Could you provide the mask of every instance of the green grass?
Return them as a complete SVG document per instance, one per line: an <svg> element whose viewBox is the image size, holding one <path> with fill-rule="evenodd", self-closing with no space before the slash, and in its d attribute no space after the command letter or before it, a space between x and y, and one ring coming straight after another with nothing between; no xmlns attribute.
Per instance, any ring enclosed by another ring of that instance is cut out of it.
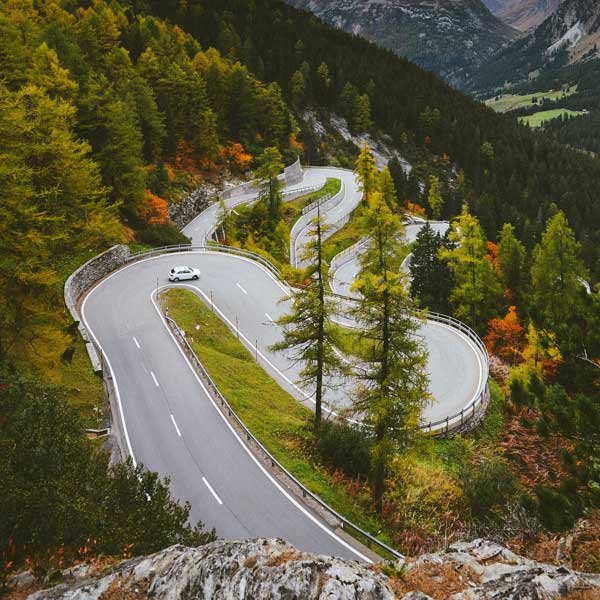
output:
<svg viewBox="0 0 600 600"><path fill-rule="evenodd" d="M169 314L185 332L194 350L222 393L245 424L267 449L296 477L310 490L347 518L369 532L376 532L381 529L381 524L373 515L365 513L354 498L347 493L343 486L335 482L328 471L308 458L316 442L311 428L312 412L280 387L262 368L226 325L193 293L185 290L173 289L162 294L162 304L169 307Z"/></svg>
<svg viewBox="0 0 600 600"><path fill-rule="evenodd" d="M291 201L284 203L288 206L296 207L300 211L305 207L328 194L333 196L339 192L341 188L341 180L336 178L327 178L324 186L317 190L299 197Z"/></svg>
<svg viewBox="0 0 600 600"><path fill-rule="evenodd" d="M527 116L519 117L519 122L535 128L542 126L543 122L558 118L562 116L567 116L574 117L586 114L584 111L575 111L568 109L554 109L552 110L547 110L535 113Z"/></svg>
<svg viewBox="0 0 600 600"><path fill-rule="evenodd" d="M323 245L323 249L325 260L329 262L338 254L360 240L364 235L359 226L360 220L364 210L362 202L353 212L347 224L328 239Z"/></svg>
<svg viewBox="0 0 600 600"><path fill-rule="evenodd" d="M568 91L564 93L560 90L520 95L509 95L511 94L501 95L497 101L496 97L486 100L485 104L493 109L497 112L503 113L522 108L530 107L534 104L531 99L536 98L540 106L543 99L550 101L555 101L574 94L577 92L577 86L572 86Z"/></svg>
<svg viewBox="0 0 600 600"><path fill-rule="evenodd" d="M74 353L70 362L61 361L58 377L58 383L64 386L67 392L68 400L79 412L86 428L97 428L99 424L98 415L102 414L95 409L102 410L104 399L104 392L101 377L94 373L83 341L78 331L74 331L73 343ZM69 275L81 265L95 256L96 252L90 251L67 255L61 263L53 265L64 284ZM71 324L71 318L65 307L65 325Z"/></svg>

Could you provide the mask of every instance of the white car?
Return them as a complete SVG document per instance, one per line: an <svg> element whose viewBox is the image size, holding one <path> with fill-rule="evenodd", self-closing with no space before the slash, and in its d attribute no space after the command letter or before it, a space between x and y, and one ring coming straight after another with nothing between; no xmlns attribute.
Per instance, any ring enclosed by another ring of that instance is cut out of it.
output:
<svg viewBox="0 0 600 600"><path fill-rule="evenodd" d="M183 280L195 280L199 279L200 275L200 270L191 267L185 266L179 266L171 269L169 276L169 280L173 282L177 282Z"/></svg>

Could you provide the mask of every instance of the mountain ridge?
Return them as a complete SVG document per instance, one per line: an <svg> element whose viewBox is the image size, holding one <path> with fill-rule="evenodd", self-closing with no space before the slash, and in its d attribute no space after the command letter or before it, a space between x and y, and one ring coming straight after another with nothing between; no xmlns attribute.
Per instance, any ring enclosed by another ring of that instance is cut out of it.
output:
<svg viewBox="0 0 600 600"><path fill-rule="evenodd" d="M469 89L477 91L493 91L501 88L506 84L525 83L549 72L556 71L564 67L600 58L600 4L595 0L564 0L557 10L530 34L518 40L485 63L474 76Z"/></svg>
<svg viewBox="0 0 600 600"><path fill-rule="evenodd" d="M327 0L323 2L312 0L285 0L292 6L311 12L328 24L350 33L364 37L442 76L458 86L465 77L464 73L475 67L516 36L518 32L495 17L480 0L368 0Z"/></svg>

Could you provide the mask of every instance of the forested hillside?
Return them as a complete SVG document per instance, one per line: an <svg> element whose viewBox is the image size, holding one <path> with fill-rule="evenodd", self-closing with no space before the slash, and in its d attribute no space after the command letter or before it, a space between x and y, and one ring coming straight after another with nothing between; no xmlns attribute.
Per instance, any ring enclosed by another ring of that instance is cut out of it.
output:
<svg viewBox="0 0 600 600"><path fill-rule="evenodd" d="M562 145L550 135L537 134L449 87L434 75L366 41L331 28L277 0L35 0L0 0L0 433L0 470L11 493L0 495L0 558L2 567L38 559L51 571L68 554L71 560L106 554L132 555L178 541L199 543L213 536L188 523L189 507L170 500L168 483L132 464L109 468L107 457L81 435L84 424L73 406L90 376L101 404L102 389L88 366L71 365L79 334L63 310L62 289L65 277L84 261L114 243L160 245L186 241L169 219L168 208L200 185L253 174L271 182L283 164L301 157L307 162L352 165L359 150L352 139L341 142L330 133L343 121L352 134L384 138L416 167L407 175L398 156L376 182L394 199L385 210L400 228L400 212L410 208L440 218L458 218L457 232L470 230L477 249L478 288L474 289L470 258L452 241L420 240L435 272L446 278L431 306L449 308L476 328L501 338L517 328L518 352L525 346L517 315L537 317L548 332L528 331L531 364L548 363L551 382L560 363L553 346L566 348L564 382L577 389L582 348L597 356L596 297L580 284L600 279L600 160ZM562 430L575 440L592 439L583 416L592 414L585 397L566 411L563 390L542 388L534 378L514 393L516 406L533 409L535 393L550 406L539 419L540 434ZM577 500L578 486L598 482L595 465L563 493L569 494L568 519L551 528L565 528L587 505ZM440 453L460 455L475 501L489 488L484 472L475 479L461 441ZM597 442L572 459L579 464L595 463ZM269 186L272 212L277 217L280 205L277 186ZM530 262L533 302L523 291ZM435 245L444 245L450 266L443 265ZM571 261L563 287L563 259ZM451 275L460 283L449 297ZM64 369L71 368L71 386L65 384ZM581 389L594 389L586 373ZM493 242L501 229L497 259ZM416 524L407 511L406 528ZM500 272L512 282L499 283Z"/></svg>
<svg viewBox="0 0 600 600"><path fill-rule="evenodd" d="M465 186L446 207L448 213L457 214L463 199L468 199L488 234L492 237L506 219L514 223L520 236L531 245L538 239L553 202L565 211L578 236L584 244L584 254L590 267L596 264L599 249L600 199L597 193L597 182L600 177L600 162L563 147L551 138L534 134L450 88L433 75L368 42L333 29L275 0L258 0L249 6L236 0L199 0L183 7L161 2L139 2L138 7L170 19L198 37L206 45L213 45L226 55L243 61L260 77L279 83L287 97L291 99L294 85L302 89L298 102L300 107L315 104L321 109L348 114L348 99L368 97L372 119L377 127L390 134L400 147L406 138L440 157L447 156L466 177ZM310 139L304 131L303 140L310 145Z"/></svg>
<svg viewBox="0 0 600 600"><path fill-rule="evenodd" d="M93 253L117 241L137 239L147 243L161 244L180 241L181 236L167 218L167 198L175 202L181 194L225 169L238 173L247 169L255 155L271 144L288 150L292 128L290 117L277 84L261 84L244 66L224 58L214 49L204 51L199 42L181 29L151 16L135 16L125 4L96 2L91 6L49 2L1 4L0 27L3 42L0 54L1 149L0 218L1 259L0 294L6 305L0 317L0 358L17 357L54 370L70 342L61 313L61 265L69 255ZM296 157L293 153L285 155L289 162Z"/></svg>

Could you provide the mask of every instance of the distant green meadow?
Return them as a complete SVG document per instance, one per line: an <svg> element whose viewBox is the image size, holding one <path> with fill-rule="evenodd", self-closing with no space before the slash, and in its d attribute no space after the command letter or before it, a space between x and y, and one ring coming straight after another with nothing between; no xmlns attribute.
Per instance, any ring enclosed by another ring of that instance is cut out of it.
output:
<svg viewBox="0 0 600 600"><path fill-rule="evenodd" d="M574 117L586 114L585 111L575 111L568 109L555 109L551 110L548 110L535 113L531 115L520 117L518 121L531 127L541 127L544 122L563 116L567 116Z"/></svg>
<svg viewBox="0 0 600 600"><path fill-rule="evenodd" d="M563 92L562 90L535 93L523 95L515 95L505 94L486 100L485 104L493 109L497 112L503 113L523 108L531 107L535 102L531 101L535 98L540 104L542 100L553 101L572 95L577 92L577 86L575 85L570 87L568 91Z"/></svg>

